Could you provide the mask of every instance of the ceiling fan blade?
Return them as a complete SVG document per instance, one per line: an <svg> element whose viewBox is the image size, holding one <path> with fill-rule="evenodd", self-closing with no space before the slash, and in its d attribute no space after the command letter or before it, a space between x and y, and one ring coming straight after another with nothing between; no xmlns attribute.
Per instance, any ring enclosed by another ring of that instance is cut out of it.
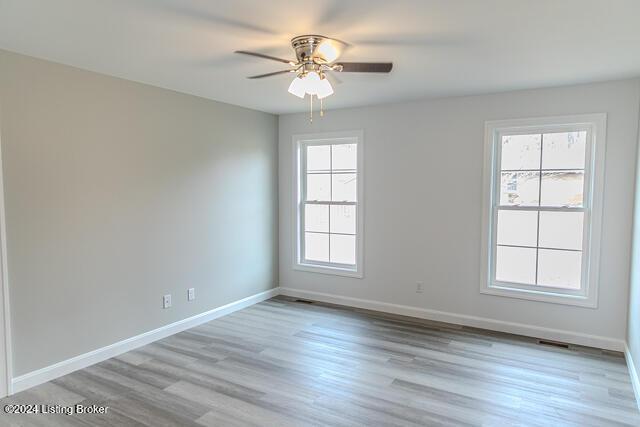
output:
<svg viewBox="0 0 640 427"><path fill-rule="evenodd" d="M388 73L392 70L393 64L391 63L371 63L349 62L340 62L333 65L338 66L336 70L343 72L359 72L382 73Z"/></svg>
<svg viewBox="0 0 640 427"><path fill-rule="evenodd" d="M283 71L278 71L264 74L246 77L249 79L256 79L261 78L268 77L281 74L290 73L294 71L292 70L281 70Z"/></svg>
<svg viewBox="0 0 640 427"><path fill-rule="evenodd" d="M378 8L375 4L377 2L358 2L354 1L350 2L342 0L326 0L321 2L317 2L314 12L309 15L315 17L314 22L310 23L311 27L326 29L327 32L343 32L345 28L349 28L359 22L367 22L366 18ZM362 6L366 3L367 8Z"/></svg>
<svg viewBox="0 0 640 427"><path fill-rule="evenodd" d="M334 86L339 85L337 84L342 84L342 80L338 78L336 74L331 72L327 72L323 74L328 78L330 83Z"/></svg>
<svg viewBox="0 0 640 427"><path fill-rule="evenodd" d="M237 19L217 14L220 7L211 1L208 6L206 2L201 2L201 5L197 7L187 5L188 2L180 2L156 1L154 2L147 2L153 9L153 13L157 10L166 14L170 14L172 21L177 18L189 20L193 23L201 23L212 29L219 27L224 27L226 31L239 32L246 34L246 32L251 32L265 35L276 36L281 33L271 28L266 27L259 23L259 19L246 19L248 20Z"/></svg>
<svg viewBox="0 0 640 427"><path fill-rule="evenodd" d="M371 35L365 38L354 36L353 43L359 46L394 47L417 48L452 47L463 47L467 46L474 41L462 35L433 33L429 34L405 33L396 33L394 34L389 34Z"/></svg>
<svg viewBox="0 0 640 427"><path fill-rule="evenodd" d="M242 51L238 50L239 51L235 51L235 53L252 56L268 59L288 64L293 65L295 65L295 62L293 61L288 60L271 56L265 54L246 51Z"/></svg>

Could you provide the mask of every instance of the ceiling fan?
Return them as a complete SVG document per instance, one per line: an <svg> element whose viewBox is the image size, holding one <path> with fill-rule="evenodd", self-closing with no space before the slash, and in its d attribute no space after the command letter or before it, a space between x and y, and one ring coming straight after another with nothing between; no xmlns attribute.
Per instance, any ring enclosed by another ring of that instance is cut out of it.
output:
<svg viewBox="0 0 640 427"><path fill-rule="evenodd" d="M313 96L315 95L322 103L322 99L334 93L333 88L327 77L327 72L340 72L389 73L394 65L390 62L379 63L361 62L337 62L342 52L349 45L342 41L319 35L303 35L292 38L291 43L296 55L296 61L284 59L260 53L239 50L234 52L240 54L254 56L284 63L289 65L290 69L247 77L251 79L258 79L288 73L295 73L296 76L291 83L288 90L293 95L303 98L308 94L310 95L311 111L313 113Z"/></svg>

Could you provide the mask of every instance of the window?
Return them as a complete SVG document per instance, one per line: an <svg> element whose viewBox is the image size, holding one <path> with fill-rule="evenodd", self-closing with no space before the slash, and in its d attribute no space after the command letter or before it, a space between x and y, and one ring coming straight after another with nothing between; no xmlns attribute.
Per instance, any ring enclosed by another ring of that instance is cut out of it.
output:
<svg viewBox="0 0 640 427"><path fill-rule="evenodd" d="M489 122L486 126L485 157L485 229L482 254L483 265L481 292L485 293L592 307L597 306L597 278L603 182L605 114Z"/></svg>
<svg viewBox="0 0 640 427"><path fill-rule="evenodd" d="M296 238L294 268L308 271L362 277L362 162L362 132L344 132L327 134L294 136L295 154L295 210L296 226L294 235Z"/></svg>

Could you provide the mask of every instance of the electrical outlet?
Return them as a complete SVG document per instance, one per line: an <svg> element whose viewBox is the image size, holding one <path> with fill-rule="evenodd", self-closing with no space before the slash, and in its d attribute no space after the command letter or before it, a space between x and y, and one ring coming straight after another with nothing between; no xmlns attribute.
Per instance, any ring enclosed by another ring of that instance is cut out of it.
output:
<svg viewBox="0 0 640 427"><path fill-rule="evenodd" d="M163 296L163 308L166 309L171 307L171 295L169 294Z"/></svg>
<svg viewBox="0 0 640 427"><path fill-rule="evenodd" d="M193 301L195 298L195 289L193 288L189 288L187 298L188 296L188 301Z"/></svg>
<svg viewBox="0 0 640 427"><path fill-rule="evenodd" d="M423 293L424 289L423 288L423 282L416 282L416 293Z"/></svg>

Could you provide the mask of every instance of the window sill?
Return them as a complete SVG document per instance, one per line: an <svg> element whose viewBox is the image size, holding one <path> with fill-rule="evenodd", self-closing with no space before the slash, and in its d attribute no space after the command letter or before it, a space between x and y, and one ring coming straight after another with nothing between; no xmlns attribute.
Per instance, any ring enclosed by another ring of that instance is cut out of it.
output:
<svg viewBox="0 0 640 427"><path fill-rule="evenodd" d="M342 276L356 278L363 278L363 272L351 269L310 264L302 263L295 263L293 267L294 270L324 274Z"/></svg>
<svg viewBox="0 0 640 427"><path fill-rule="evenodd" d="M597 308L597 301L594 296L574 295L560 293L556 293L548 291L538 291L513 287L506 285L493 284L488 286L483 286L480 291L483 294L493 295L505 297L522 299L541 302L576 306L588 308Z"/></svg>

